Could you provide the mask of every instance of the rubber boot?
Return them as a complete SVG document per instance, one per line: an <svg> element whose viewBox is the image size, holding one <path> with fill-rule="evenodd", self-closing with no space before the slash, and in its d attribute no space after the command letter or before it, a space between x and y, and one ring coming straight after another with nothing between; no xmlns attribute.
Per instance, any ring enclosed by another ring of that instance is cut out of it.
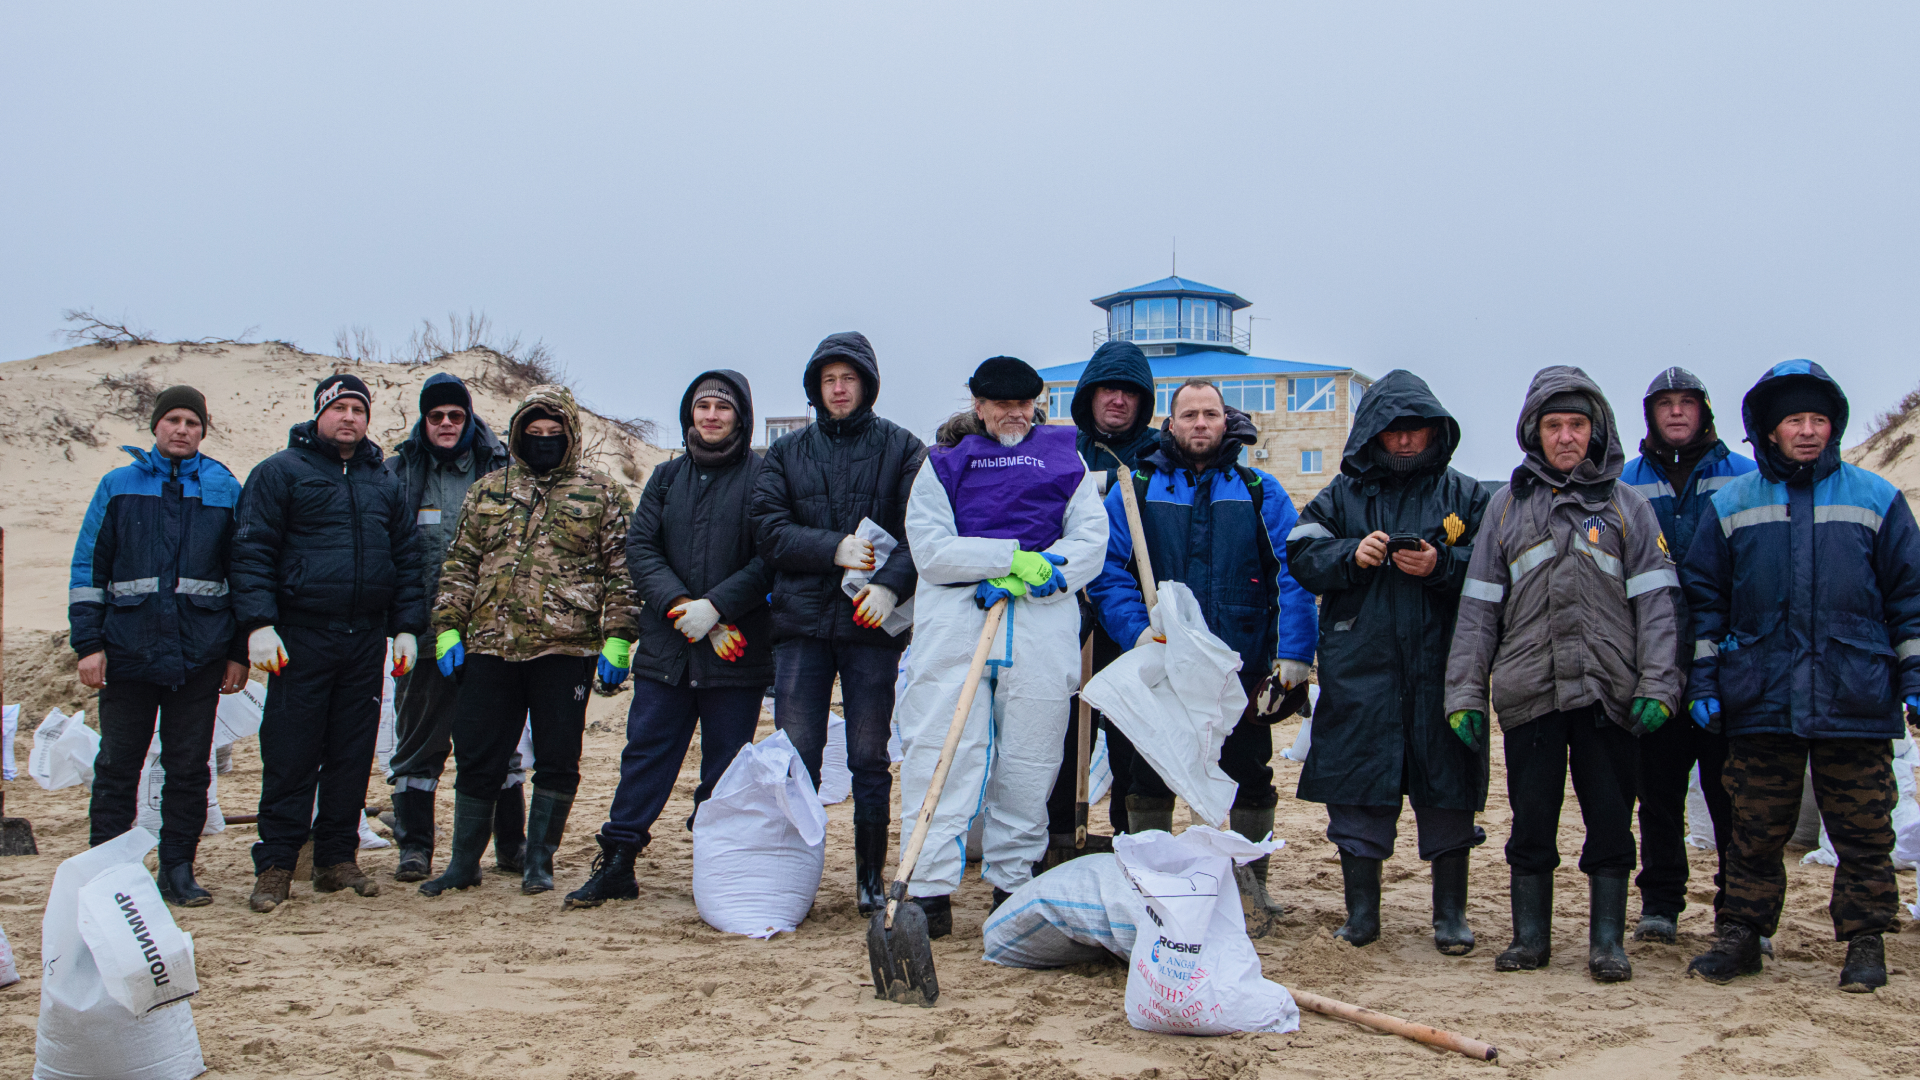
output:
<svg viewBox="0 0 1920 1080"><path fill-rule="evenodd" d="M1242 897L1243 908L1253 925L1249 932L1252 937L1263 937L1270 930L1273 920L1284 912L1283 906L1272 898L1267 888L1270 856L1262 857L1235 869L1236 882ZM1275 811L1273 807L1259 809L1235 808L1230 811L1229 823L1232 831L1251 841L1264 841L1272 831Z"/></svg>
<svg viewBox="0 0 1920 1080"><path fill-rule="evenodd" d="M632 900L638 898L638 887L635 875L634 864L640 850L632 845L610 840L597 834L596 839L601 849L592 866L590 876L586 883L566 896L562 908L591 908L599 906L609 900Z"/></svg>
<svg viewBox="0 0 1920 1080"><path fill-rule="evenodd" d="M1450 956L1463 956L1472 952L1476 943L1466 918L1468 886L1468 851L1458 851L1439 856L1431 861L1433 941L1438 952Z"/></svg>
<svg viewBox="0 0 1920 1080"><path fill-rule="evenodd" d="M1633 933L1633 941L1649 941L1666 944L1673 944L1677 942L1677 919L1673 916L1647 912L1643 910Z"/></svg>
<svg viewBox="0 0 1920 1080"><path fill-rule="evenodd" d="M419 891L426 896L437 896L449 889L465 889L481 883L480 860L490 839L494 818L494 801L456 792L452 837L447 864L441 876L420 884Z"/></svg>
<svg viewBox="0 0 1920 1080"><path fill-rule="evenodd" d="M1869 932L1849 940L1847 955L1840 975L1839 988L1848 993L1872 993L1878 988L1887 985L1887 975L1882 934Z"/></svg>
<svg viewBox="0 0 1920 1080"><path fill-rule="evenodd" d="M434 828L434 791L408 788L395 790L392 795L394 841L399 850L395 879L399 882L425 881L431 874L432 857L435 845Z"/></svg>
<svg viewBox="0 0 1920 1080"><path fill-rule="evenodd" d="M213 895L194 880L192 859L160 867L158 878L159 891L167 904L183 907L198 907L212 904Z"/></svg>
<svg viewBox="0 0 1920 1080"><path fill-rule="evenodd" d="M950 895L928 897L912 897L909 901L920 906L926 915L929 939L939 939L952 934L952 916Z"/></svg>
<svg viewBox="0 0 1920 1080"><path fill-rule="evenodd" d="M1129 795L1125 798L1130 833L1136 834L1156 830L1171 832L1174 799Z"/></svg>
<svg viewBox="0 0 1920 1080"><path fill-rule="evenodd" d="M528 840L525 846L525 866L521 891L529 896L553 890L553 859L562 838L574 796L537 788L530 802L526 822Z"/></svg>
<svg viewBox="0 0 1920 1080"><path fill-rule="evenodd" d="M1358 947L1366 946L1379 938L1382 860L1353 856L1343 851L1340 856L1347 916L1346 922L1334 932L1334 937Z"/></svg>
<svg viewBox="0 0 1920 1080"><path fill-rule="evenodd" d="M1709 950L1695 957L1688 965L1687 975L1700 977L1716 984L1727 984L1737 976L1757 974L1762 971L1760 937L1755 929L1738 921L1722 920L1716 926L1716 940Z"/></svg>
<svg viewBox="0 0 1920 1080"><path fill-rule="evenodd" d="M1546 966L1550 959L1553 892L1552 874L1528 875L1513 873L1510 880L1510 898L1514 936L1510 946L1496 958L1496 971L1534 970Z"/></svg>
<svg viewBox="0 0 1920 1080"><path fill-rule="evenodd" d="M1628 880L1624 877L1589 875L1590 906L1589 917L1589 974L1596 982L1607 983L1630 981L1632 977L1631 963L1624 950L1624 941Z"/></svg>
<svg viewBox="0 0 1920 1080"><path fill-rule="evenodd" d="M856 897L859 914L866 918L886 906L886 886L884 871L889 843L889 815L885 812L876 813L857 807L854 821L856 872Z"/></svg>
<svg viewBox="0 0 1920 1080"><path fill-rule="evenodd" d="M992 891L992 896L989 911L989 916L994 912L1011 897L1012 893L995 886Z"/></svg>
<svg viewBox="0 0 1920 1080"><path fill-rule="evenodd" d="M495 862L493 871L504 874L520 874L524 872L528 836L525 782L501 790L495 801L495 815L493 829Z"/></svg>

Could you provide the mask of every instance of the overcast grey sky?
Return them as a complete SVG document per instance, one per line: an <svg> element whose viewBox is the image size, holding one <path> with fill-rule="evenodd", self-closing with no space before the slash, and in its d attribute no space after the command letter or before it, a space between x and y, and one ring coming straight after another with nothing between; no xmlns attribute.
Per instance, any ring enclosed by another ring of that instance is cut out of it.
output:
<svg viewBox="0 0 1920 1080"><path fill-rule="evenodd" d="M1487 477L1513 465L1512 423L1529 374L1544 363L1579 363L1604 384L1637 439L1639 394L1655 371L1678 362L1708 378L1729 429L1746 386L1772 361L1806 355L1824 364L1853 396L1856 442L1871 416L1914 386L1920 268L1920 5L1902 4L1610 3L820 5L626 4L10 4L0 40L0 359L50 352L62 308L89 307L175 337L257 331L322 350L354 323L397 345L421 317L472 309L554 348L589 404L669 422L688 377L708 366L733 366L751 377L762 416L800 409L799 367L825 333L859 328L875 341L885 382L879 410L923 432L963 400L962 381L981 357L1008 352L1042 365L1085 359L1100 315L1088 298L1163 276L1177 235L1181 273L1248 297L1257 355L1422 373L1467 429L1459 465Z"/></svg>

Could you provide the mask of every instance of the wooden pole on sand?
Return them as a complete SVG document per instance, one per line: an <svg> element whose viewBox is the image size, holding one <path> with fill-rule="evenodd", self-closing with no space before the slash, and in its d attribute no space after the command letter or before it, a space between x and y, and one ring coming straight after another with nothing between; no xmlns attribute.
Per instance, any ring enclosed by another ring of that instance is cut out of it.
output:
<svg viewBox="0 0 1920 1080"><path fill-rule="evenodd" d="M1413 1022L1352 1004L1289 988L1295 1000L1302 1008L1414 1040L1421 1043L1461 1054L1477 1060L1496 1061L1498 1054L1497 1048L1485 1042Z"/></svg>

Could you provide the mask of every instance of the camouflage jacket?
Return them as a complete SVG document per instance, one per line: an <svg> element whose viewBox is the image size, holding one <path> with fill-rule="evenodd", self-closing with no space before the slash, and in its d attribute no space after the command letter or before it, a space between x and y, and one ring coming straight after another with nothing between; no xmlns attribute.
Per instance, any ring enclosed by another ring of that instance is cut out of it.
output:
<svg viewBox="0 0 1920 1080"><path fill-rule="evenodd" d="M544 386L533 389L508 426L512 464L483 477L469 488L442 570L433 615L433 633L459 630L467 650L517 661L548 655L593 656L608 637L637 638L637 602L626 565L625 537L632 504L626 488L609 476L581 465L581 427L572 395L563 387ZM532 407L560 416L570 443L564 462L546 474L534 474L522 459L523 418Z"/></svg>

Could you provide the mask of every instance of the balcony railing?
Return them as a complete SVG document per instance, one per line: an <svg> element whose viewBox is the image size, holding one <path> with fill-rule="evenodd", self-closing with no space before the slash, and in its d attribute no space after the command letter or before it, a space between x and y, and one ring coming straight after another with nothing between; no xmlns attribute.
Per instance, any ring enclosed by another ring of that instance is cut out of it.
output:
<svg viewBox="0 0 1920 1080"><path fill-rule="evenodd" d="M1130 329L1114 332L1103 329L1093 331L1093 343L1096 347L1110 340L1124 340L1138 342L1169 342L1219 344L1246 350L1251 348L1250 330L1238 327L1228 330L1212 326L1181 323L1149 326L1136 326Z"/></svg>

